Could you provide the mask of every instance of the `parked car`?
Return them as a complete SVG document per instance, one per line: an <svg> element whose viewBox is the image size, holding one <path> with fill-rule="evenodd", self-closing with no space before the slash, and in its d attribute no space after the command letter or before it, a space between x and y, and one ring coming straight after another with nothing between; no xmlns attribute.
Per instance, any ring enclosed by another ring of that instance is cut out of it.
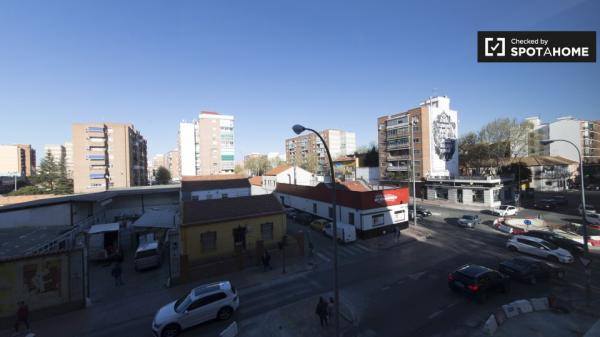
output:
<svg viewBox="0 0 600 337"><path fill-rule="evenodd" d="M134 269L137 271L155 267L159 267L161 263L161 251L158 242L153 241L151 242L140 243L135 253L134 258Z"/></svg>
<svg viewBox="0 0 600 337"><path fill-rule="evenodd" d="M239 307L239 298L235 289L228 280L221 282L203 285L192 289L187 295L160 308L156 314L152 323L152 329L155 336L160 337L173 337L178 335L181 331L204 322L215 319L224 320L228 320Z"/></svg>
<svg viewBox="0 0 600 337"><path fill-rule="evenodd" d="M492 213L499 216L513 216L517 214L517 209L515 206L507 205L502 205L493 210Z"/></svg>
<svg viewBox="0 0 600 337"><path fill-rule="evenodd" d="M597 213L595 208L592 205L586 204L585 209L586 213ZM580 204L579 203L578 212L580 215L583 214L582 209L582 205Z"/></svg>
<svg viewBox="0 0 600 337"><path fill-rule="evenodd" d="M418 216L425 217L430 216L432 215L431 211L421 206L417 205L416 210L417 217ZM408 208L410 215L412 216L414 205L409 205Z"/></svg>
<svg viewBox="0 0 600 337"><path fill-rule="evenodd" d="M483 266L471 264L467 264L457 269L448 275L448 285L450 289L456 292L461 292L481 302L485 301L489 293L502 292L504 293L510 291L510 277L497 271Z"/></svg>
<svg viewBox="0 0 600 337"><path fill-rule="evenodd" d="M353 225L349 224L341 223L338 222L336 225L337 229L337 239L341 242L348 243L356 241L356 229ZM333 229L332 222L328 222L324 227L323 231L327 236L332 237L333 235Z"/></svg>
<svg viewBox="0 0 600 337"><path fill-rule="evenodd" d="M573 262L573 257L570 252L554 244L533 236L519 235L515 235L508 240L506 246L510 251L517 251L549 259L554 262L571 263Z"/></svg>
<svg viewBox="0 0 600 337"><path fill-rule="evenodd" d="M310 227L319 232L323 232L323 230L328 222L329 222L329 220L321 219L315 219L310 223Z"/></svg>
<svg viewBox="0 0 600 337"><path fill-rule="evenodd" d="M585 189L593 191L597 191L600 190L600 185L594 184L589 184L585 186Z"/></svg>
<svg viewBox="0 0 600 337"><path fill-rule="evenodd" d="M314 218L314 216L310 214L302 212L297 212L295 219L296 222L302 225L309 225L312 221Z"/></svg>
<svg viewBox="0 0 600 337"><path fill-rule="evenodd" d="M596 226L600 226L600 214L593 212L586 212L585 218L587 223L590 225Z"/></svg>
<svg viewBox="0 0 600 337"><path fill-rule="evenodd" d="M520 256L512 259L504 261L499 264L499 271L509 276L514 279L528 282L532 284L536 284L538 280L546 280L554 278L560 279L564 278L565 272L559 267L534 258L524 256Z"/></svg>
<svg viewBox="0 0 600 337"><path fill-rule="evenodd" d="M526 231L526 235L536 237L552 243L562 248L567 250L573 254L580 255L583 251L583 244L572 240L550 231L538 230L531 230L527 232Z"/></svg>
<svg viewBox="0 0 600 337"><path fill-rule="evenodd" d="M563 195L556 195L549 198L555 201L557 205L564 206L568 205L568 199Z"/></svg>
<svg viewBox="0 0 600 337"><path fill-rule="evenodd" d="M469 228L475 228L476 225L480 224L480 219L478 215L463 215L458 221L459 226Z"/></svg>
<svg viewBox="0 0 600 337"><path fill-rule="evenodd" d="M557 201L553 199L542 199L534 203L534 208L539 209L547 210L551 210L555 209L558 205Z"/></svg>

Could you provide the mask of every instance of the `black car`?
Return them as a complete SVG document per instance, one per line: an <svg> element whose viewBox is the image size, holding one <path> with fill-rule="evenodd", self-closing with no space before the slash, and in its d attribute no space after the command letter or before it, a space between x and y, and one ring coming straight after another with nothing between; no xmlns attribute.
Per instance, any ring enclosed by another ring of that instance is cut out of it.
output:
<svg viewBox="0 0 600 337"><path fill-rule="evenodd" d="M534 208L538 209L551 210L555 209L558 205L557 201L553 199L542 199L534 203Z"/></svg>
<svg viewBox="0 0 600 337"><path fill-rule="evenodd" d="M423 207L419 206L417 206L416 209L417 216L425 217L430 216L432 215L431 211ZM412 214L413 212L413 205L409 205L408 210L409 208L409 213Z"/></svg>
<svg viewBox="0 0 600 337"><path fill-rule="evenodd" d="M535 230L527 231L526 235L536 237L552 243L556 245L561 248L565 249L569 251L574 255L579 255L583 252L584 248L582 244L578 242L571 240L551 231Z"/></svg>
<svg viewBox="0 0 600 337"><path fill-rule="evenodd" d="M516 257L511 260L502 261L499 265L499 271L515 279L528 282L532 284L536 284L538 280L546 280L554 278L563 279L565 272L559 267L555 266L534 258L523 256Z"/></svg>
<svg viewBox="0 0 600 337"><path fill-rule="evenodd" d="M456 292L461 292L475 299L480 302L484 302L489 294L498 292L507 293L510 289L510 277L497 271L480 265L469 264L461 267L448 275L448 285L450 289Z"/></svg>
<svg viewBox="0 0 600 337"><path fill-rule="evenodd" d="M550 199L555 201L556 204L561 206L565 206L568 205L568 201L566 197L562 195L555 195L557 196L552 196Z"/></svg>

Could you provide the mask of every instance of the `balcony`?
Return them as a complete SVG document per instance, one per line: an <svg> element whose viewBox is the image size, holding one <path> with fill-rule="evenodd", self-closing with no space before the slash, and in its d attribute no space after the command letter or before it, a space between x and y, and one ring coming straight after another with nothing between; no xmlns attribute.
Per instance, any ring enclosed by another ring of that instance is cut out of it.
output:
<svg viewBox="0 0 600 337"><path fill-rule="evenodd" d="M391 155L389 155L386 157L388 161L408 160L410 160L410 155L395 155L397 156Z"/></svg>
<svg viewBox="0 0 600 337"><path fill-rule="evenodd" d="M85 130L86 133L102 133L102 135L105 131L105 128L103 127L87 127Z"/></svg>
<svg viewBox="0 0 600 337"><path fill-rule="evenodd" d="M385 169L390 172L408 171L409 169L407 165L401 165L397 166L389 166Z"/></svg>
<svg viewBox="0 0 600 337"><path fill-rule="evenodd" d="M106 160L106 156L103 154L89 154L85 156L88 160L99 161L104 161Z"/></svg>
<svg viewBox="0 0 600 337"><path fill-rule="evenodd" d="M409 148L409 143L404 143L402 144L396 144L386 145L386 150L390 151L391 150L404 149Z"/></svg>

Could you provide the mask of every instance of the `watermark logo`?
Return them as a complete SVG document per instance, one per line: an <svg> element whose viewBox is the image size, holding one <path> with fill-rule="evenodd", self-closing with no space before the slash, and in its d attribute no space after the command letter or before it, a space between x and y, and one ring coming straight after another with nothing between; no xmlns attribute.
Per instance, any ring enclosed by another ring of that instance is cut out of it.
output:
<svg viewBox="0 0 600 337"><path fill-rule="evenodd" d="M486 57L491 56L505 56L505 38L496 38L488 37L490 38L485 38L485 55Z"/></svg>
<svg viewBox="0 0 600 337"><path fill-rule="evenodd" d="M478 31L478 62L596 62L596 31L591 31Z"/></svg>

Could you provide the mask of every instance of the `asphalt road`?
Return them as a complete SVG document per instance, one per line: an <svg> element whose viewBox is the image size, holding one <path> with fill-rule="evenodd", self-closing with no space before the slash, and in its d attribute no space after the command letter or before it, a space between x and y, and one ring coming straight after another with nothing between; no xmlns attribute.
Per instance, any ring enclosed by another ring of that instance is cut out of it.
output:
<svg viewBox="0 0 600 337"><path fill-rule="evenodd" d="M467 334L499 306L517 299L542 296L567 290L581 293L584 282L581 267L576 263L565 267L567 277L563 280L533 285L514 283L511 292L492 297L484 304L478 304L451 292L447 286L447 274L464 263L476 263L495 268L503 260L519 254L505 250L506 235L484 224L473 230L463 229L453 224L465 211L427 206L434 213L420 224L435 232L433 237L424 242L411 240L392 248L379 251L371 249L365 242L344 246L340 250L340 291L343 301L349 304L358 320L358 329L361 336L425 336L452 335L461 336ZM317 268L313 271L284 276L267 283L239 290L241 306L234 319L243 326L261 315L290 303L331 290L332 281L330 240L315 232L309 232L315 245ZM125 323L94 332L91 336L150 336L151 311L147 310ZM211 322L185 331L181 336L217 336L230 322ZM533 216L539 213L548 221L562 221L569 217L558 213L524 210L520 215ZM479 214L485 223L489 223L496 217L486 214ZM311 231L307 228L291 225L290 230L296 231L301 228ZM600 272L598 266L594 265L595 276ZM595 285L596 296L600 296L600 289Z"/></svg>

